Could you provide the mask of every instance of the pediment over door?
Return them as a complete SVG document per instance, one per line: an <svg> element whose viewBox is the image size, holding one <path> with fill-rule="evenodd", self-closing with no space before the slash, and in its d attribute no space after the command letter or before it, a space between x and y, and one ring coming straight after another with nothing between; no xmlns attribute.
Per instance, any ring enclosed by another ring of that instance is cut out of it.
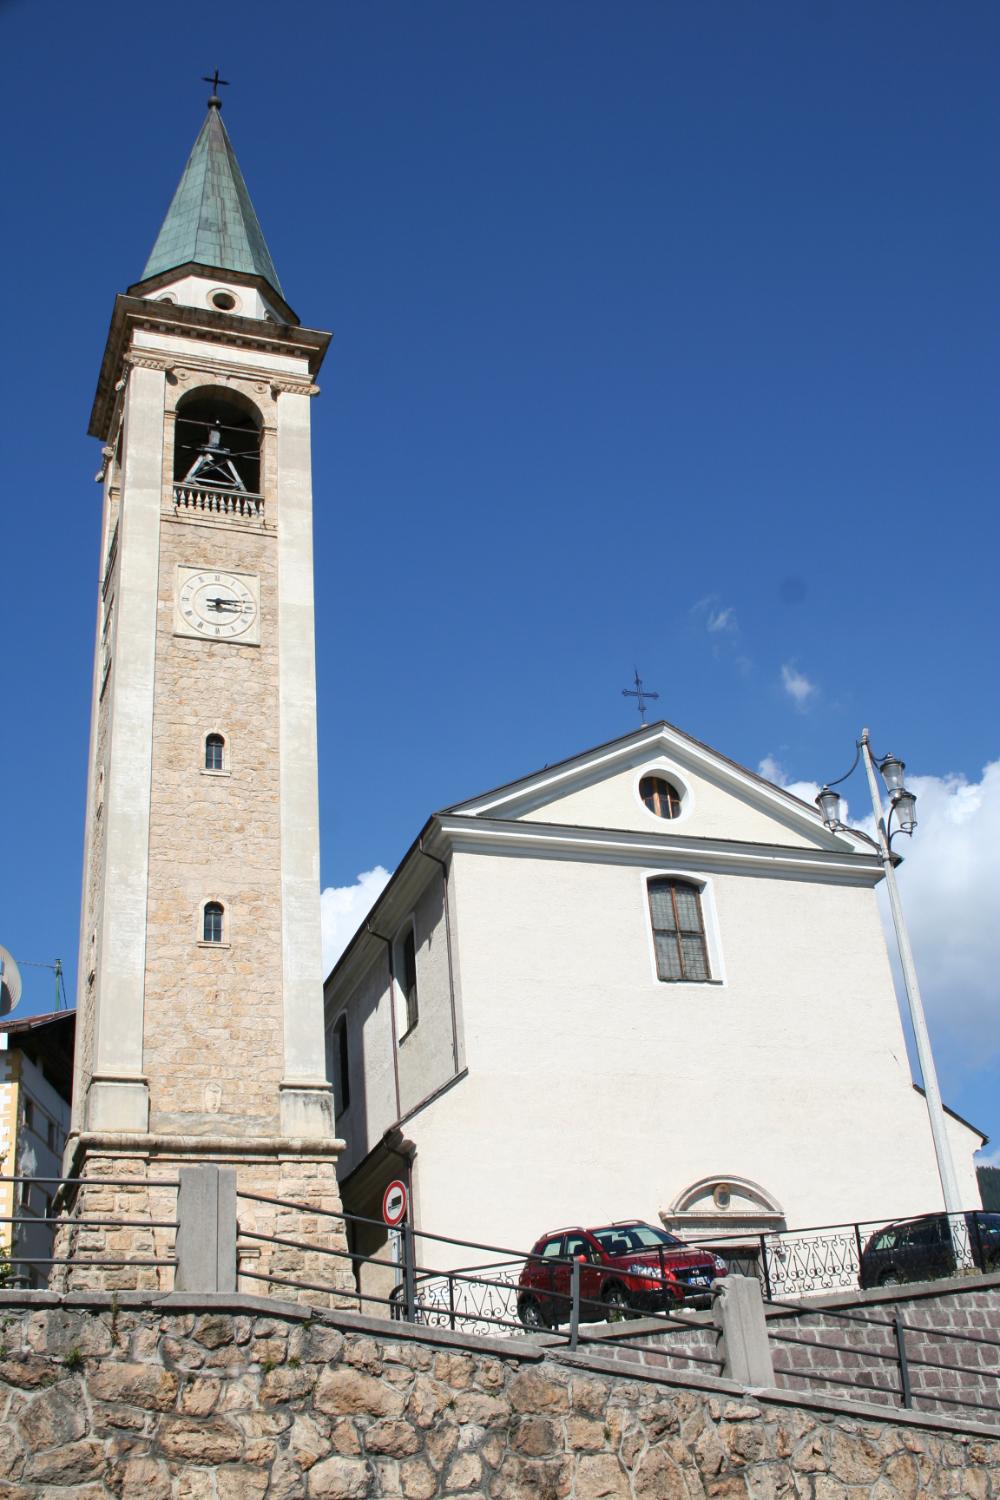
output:
<svg viewBox="0 0 1000 1500"><path fill-rule="evenodd" d="M778 1200L759 1184L736 1175L719 1174L702 1178L686 1187L668 1207L658 1212L665 1229L688 1238L718 1234L759 1234L787 1228L784 1212Z"/></svg>

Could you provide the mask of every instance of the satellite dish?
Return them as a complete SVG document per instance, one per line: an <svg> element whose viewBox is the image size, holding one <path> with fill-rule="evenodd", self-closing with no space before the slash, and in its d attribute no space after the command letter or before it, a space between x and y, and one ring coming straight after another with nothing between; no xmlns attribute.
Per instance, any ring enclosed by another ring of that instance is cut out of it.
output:
<svg viewBox="0 0 1000 1500"><path fill-rule="evenodd" d="M13 1011L21 998L22 982L19 969L13 957L6 948L0 945L0 1017L4 1017Z"/></svg>

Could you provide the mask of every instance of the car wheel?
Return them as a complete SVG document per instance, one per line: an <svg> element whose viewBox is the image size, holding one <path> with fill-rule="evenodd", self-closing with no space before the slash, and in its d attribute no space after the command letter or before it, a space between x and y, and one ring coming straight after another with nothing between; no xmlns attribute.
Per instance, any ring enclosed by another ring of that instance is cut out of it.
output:
<svg viewBox="0 0 1000 1500"><path fill-rule="evenodd" d="M883 1286L899 1285L902 1284L902 1280L896 1269L887 1269L881 1273L878 1279L878 1285Z"/></svg>
<svg viewBox="0 0 1000 1500"><path fill-rule="evenodd" d="M533 1298L525 1298L518 1306L518 1315L524 1329L529 1333L547 1331L549 1326L548 1322L539 1303Z"/></svg>
<svg viewBox="0 0 1000 1500"><path fill-rule="evenodd" d="M605 1288L602 1297L603 1308L606 1322L620 1321L632 1316L628 1295L624 1287L619 1284L615 1283Z"/></svg>

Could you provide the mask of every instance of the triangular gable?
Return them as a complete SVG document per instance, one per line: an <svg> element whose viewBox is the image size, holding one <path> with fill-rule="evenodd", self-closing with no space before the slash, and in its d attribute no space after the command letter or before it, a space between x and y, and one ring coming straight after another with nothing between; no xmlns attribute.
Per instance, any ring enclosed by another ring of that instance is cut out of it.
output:
<svg viewBox="0 0 1000 1500"><path fill-rule="evenodd" d="M457 805L446 811L463 816L648 832L842 850L846 847L868 854L871 847L849 832L834 834L824 827L817 809L662 720ZM662 819L645 809L637 790L643 774L658 775L673 783L681 795L681 814L676 819Z"/></svg>

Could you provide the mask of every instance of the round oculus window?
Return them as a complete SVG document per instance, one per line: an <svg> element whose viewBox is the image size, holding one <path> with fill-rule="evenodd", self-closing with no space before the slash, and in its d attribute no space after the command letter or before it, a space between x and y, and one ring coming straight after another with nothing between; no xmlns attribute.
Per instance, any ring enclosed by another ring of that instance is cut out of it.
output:
<svg viewBox="0 0 1000 1500"><path fill-rule="evenodd" d="M679 816L681 809L681 797L675 786L663 777L652 775L645 775L639 782L639 796L648 810L658 816L669 819Z"/></svg>
<svg viewBox="0 0 1000 1500"><path fill-rule="evenodd" d="M219 310L226 311L232 311L236 309L238 305L237 298L231 292L224 290L219 290L211 294L211 301L213 306Z"/></svg>

